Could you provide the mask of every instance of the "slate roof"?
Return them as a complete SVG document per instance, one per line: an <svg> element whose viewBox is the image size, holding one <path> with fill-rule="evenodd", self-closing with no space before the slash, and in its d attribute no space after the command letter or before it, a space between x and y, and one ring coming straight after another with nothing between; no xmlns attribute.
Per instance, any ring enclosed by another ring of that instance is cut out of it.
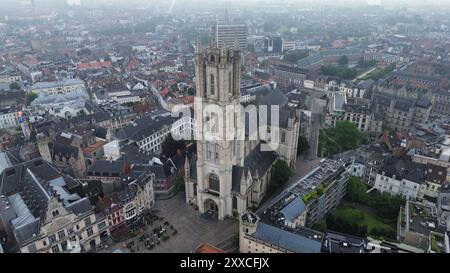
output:
<svg viewBox="0 0 450 273"><path fill-rule="evenodd" d="M295 253L319 253L321 250L321 241L319 238L315 239L307 236L290 231L279 228L262 222L261 221L258 225L255 233L250 236L264 241L274 245L279 246Z"/></svg>
<svg viewBox="0 0 450 273"><path fill-rule="evenodd" d="M240 184L242 177L242 176L244 173L245 168L243 167L234 165L232 168L232 191L235 192L240 193Z"/></svg>
<svg viewBox="0 0 450 273"><path fill-rule="evenodd" d="M78 158L79 154L78 153L79 151L77 147L72 146L55 142L53 143L48 143L49 147L51 156L53 160L56 160L62 162L67 162L71 157Z"/></svg>
<svg viewBox="0 0 450 273"><path fill-rule="evenodd" d="M71 85L82 84L84 85L84 83L82 80L76 79L65 79L61 81L45 82L39 82L35 83L32 87L32 89L55 88L53 87L55 87Z"/></svg>
<svg viewBox="0 0 450 273"><path fill-rule="evenodd" d="M72 203L65 208L77 215L79 215L89 213L92 211L92 206L88 198L87 197L83 198L82 198Z"/></svg>
<svg viewBox="0 0 450 273"><path fill-rule="evenodd" d="M7 196L12 210L15 212L10 223L18 243L22 245L28 241L33 240L34 236L40 234L40 223L45 220L47 210L48 202L52 196L57 197L68 209L73 211L77 214L84 213L92 210L89 202L86 198L82 199L74 190L81 184L74 179L66 175L61 175L59 171L49 163L39 158L4 169L0 182L0 194Z"/></svg>
<svg viewBox="0 0 450 273"><path fill-rule="evenodd" d="M173 122L173 117L158 117L154 119L150 116L147 116L139 119L136 119L134 123L129 125L124 128L120 129L117 136L120 139L131 139L135 141L139 141L161 130L165 126L170 126Z"/></svg>
<svg viewBox="0 0 450 273"><path fill-rule="evenodd" d="M342 161L346 162L353 161L353 159L356 163L365 165L368 160L366 156L360 152L352 150L345 152L339 154L334 157L337 159L342 159Z"/></svg>
<svg viewBox="0 0 450 273"><path fill-rule="evenodd" d="M261 151L261 142L245 157L244 162L244 167L247 167L252 175L254 176L258 173L260 177L265 174L275 161L277 157L276 153L272 151Z"/></svg>
<svg viewBox="0 0 450 273"><path fill-rule="evenodd" d="M426 169L426 165L424 164L413 162L409 160L405 160L391 157L386 160L384 164L380 169L379 173L385 172L385 175L392 178L394 174L397 180L406 179L418 183L422 183L425 181Z"/></svg>
<svg viewBox="0 0 450 273"><path fill-rule="evenodd" d="M255 104L259 105L284 105L288 102L288 98L283 94L279 88L270 88L270 86L263 86L265 87L261 88L261 92L258 92L256 100Z"/></svg>
<svg viewBox="0 0 450 273"><path fill-rule="evenodd" d="M0 152L0 173L6 168L11 167L12 165L11 161L7 153L5 152Z"/></svg>
<svg viewBox="0 0 450 273"><path fill-rule="evenodd" d="M295 198L289 204L282 209L281 212L285 217L285 219L293 223L295 219L304 212L305 208L305 204L300 196Z"/></svg>
<svg viewBox="0 0 450 273"><path fill-rule="evenodd" d="M88 168L87 175L90 176L99 176L116 177L120 177L124 174L126 161L124 160L117 160L113 161L105 160L97 160Z"/></svg>
<svg viewBox="0 0 450 273"><path fill-rule="evenodd" d="M137 145L138 144L132 143L121 146L121 155L120 160L126 160L131 164L149 164L149 163L155 156L156 155L151 152L141 151Z"/></svg>
<svg viewBox="0 0 450 273"><path fill-rule="evenodd" d="M272 151L261 151L261 142L244 158L244 166L240 166L234 165L232 168L232 191L235 192L240 193L240 183L243 175L248 176L246 175L251 174L253 178L257 175L262 176L266 173L275 161L277 157L276 153Z"/></svg>
<svg viewBox="0 0 450 273"><path fill-rule="evenodd" d="M327 231L325 234L322 246L322 251L330 253L363 253L367 251L366 248L368 243L367 239L355 236L340 233L332 231Z"/></svg>
<svg viewBox="0 0 450 273"><path fill-rule="evenodd" d="M368 89L373 86L375 82L373 81L375 80L370 79L366 79L368 80L365 80L359 83L358 86L359 87L364 89Z"/></svg>

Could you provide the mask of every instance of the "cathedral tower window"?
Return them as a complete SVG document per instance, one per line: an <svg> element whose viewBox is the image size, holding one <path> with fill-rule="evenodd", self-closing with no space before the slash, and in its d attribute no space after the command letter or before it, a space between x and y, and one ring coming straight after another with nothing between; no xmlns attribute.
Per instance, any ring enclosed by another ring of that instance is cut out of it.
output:
<svg viewBox="0 0 450 273"><path fill-rule="evenodd" d="M219 151L220 151L220 147L219 144L215 144L215 161L218 161L220 156Z"/></svg>
<svg viewBox="0 0 450 273"><path fill-rule="evenodd" d="M232 96L232 76L231 72L229 72L228 77L228 81L229 95Z"/></svg>
<svg viewBox="0 0 450 273"><path fill-rule="evenodd" d="M220 184L219 177L215 174L211 174L209 178L209 189L213 191L220 192Z"/></svg>
<svg viewBox="0 0 450 273"><path fill-rule="evenodd" d="M213 74L211 74L210 79L210 91L211 95L215 95L215 79Z"/></svg>

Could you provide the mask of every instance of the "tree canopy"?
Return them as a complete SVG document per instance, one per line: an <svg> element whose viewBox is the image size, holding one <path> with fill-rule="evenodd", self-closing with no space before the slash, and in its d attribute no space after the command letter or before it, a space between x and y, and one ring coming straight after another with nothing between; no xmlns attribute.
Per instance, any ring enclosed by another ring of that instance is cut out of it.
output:
<svg viewBox="0 0 450 273"><path fill-rule="evenodd" d="M298 143L297 156L298 156L306 152L310 147L310 146L307 139L304 136L300 135L299 134Z"/></svg>
<svg viewBox="0 0 450 273"><path fill-rule="evenodd" d="M335 128L330 128L321 130L319 137L319 148L318 150L319 156L328 156L332 155L348 150L356 148L361 145L367 143L367 135L359 131L355 124L347 120L343 121L337 121Z"/></svg>
<svg viewBox="0 0 450 273"><path fill-rule="evenodd" d="M275 189L280 187L284 185L288 180L291 174L291 171L287 163L283 160L277 160L277 162L275 163L272 175L271 183L272 189Z"/></svg>
<svg viewBox="0 0 450 273"><path fill-rule="evenodd" d="M348 57L345 55L344 55L339 58L338 63L340 65L347 65L349 60L348 61Z"/></svg>
<svg viewBox="0 0 450 273"><path fill-rule="evenodd" d="M27 96L26 94L28 100L30 103L35 100L38 96L36 93L30 92L28 94L27 92Z"/></svg>
<svg viewBox="0 0 450 273"><path fill-rule="evenodd" d="M309 54L308 51L304 50L294 50L296 51L288 52L288 53L284 55L283 60L289 62L295 63L300 60L304 58L308 57Z"/></svg>
<svg viewBox="0 0 450 273"><path fill-rule="evenodd" d="M9 84L9 88L12 90L18 90L20 89L20 85L18 83L14 82L13 82Z"/></svg>
<svg viewBox="0 0 450 273"><path fill-rule="evenodd" d="M332 65L327 65L325 66L321 66L321 73L328 76L335 76L346 79L352 79L356 77L357 75L357 70L353 68L350 68Z"/></svg>
<svg viewBox="0 0 450 273"><path fill-rule="evenodd" d="M388 193L381 193L377 192L367 193L367 187L365 183L361 178L355 177L350 177L347 187L347 193L345 199L351 202L363 204L371 207L375 212L377 216L387 219L397 219L400 208L405 203L404 199L398 196L393 196Z"/></svg>

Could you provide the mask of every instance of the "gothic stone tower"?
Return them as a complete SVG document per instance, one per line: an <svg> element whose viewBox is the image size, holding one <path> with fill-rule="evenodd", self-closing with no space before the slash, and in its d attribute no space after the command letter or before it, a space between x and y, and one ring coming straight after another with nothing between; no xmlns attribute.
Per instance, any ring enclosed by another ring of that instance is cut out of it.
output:
<svg viewBox="0 0 450 273"><path fill-rule="evenodd" d="M226 139L226 124L233 124L234 128L241 125L237 122L241 117L239 112L227 115L226 109L227 105L240 106L240 53L238 43L234 49L228 49L223 45L218 48L213 32L210 45L205 52L201 50L199 40L197 40L195 59L196 87L196 100L195 108L197 120L201 119L203 123L198 130L204 134L204 125L211 124L207 126L209 133L220 135L220 139L210 140L202 139L197 141L197 204L201 213L207 212L215 216L220 220L232 215L232 174L233 164L241 165L243 161L243 141L237 141L235 137L231 139ZM203 115L199 111L197 101L201 101L204 109L211 105L216 105L222 111L212 112L203 110L209 114ZM219 122L220 116L224 122ZM221 132L219 126L224 129Z"/></svg>

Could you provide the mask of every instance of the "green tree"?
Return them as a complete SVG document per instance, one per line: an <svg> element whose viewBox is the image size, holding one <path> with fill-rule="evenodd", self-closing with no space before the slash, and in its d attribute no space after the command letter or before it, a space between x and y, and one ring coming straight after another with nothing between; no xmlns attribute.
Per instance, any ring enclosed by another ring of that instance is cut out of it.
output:
<svg viewBox="0 0 450 273"><path fill-rule="evenodd" d="M291 52L290 52L284 55L283 60L289 62L295 63L300 60L307 57L309 55L308 51L304 50L296 50Z"/></svg>
<svg viewBox="0 0 450 273"><path fill-rule="evenodd" d="M357 236L366 237L368 233L368 227L366 223L364 223L364 215L361 211L350 208L344 207L339 210L339 213L334 213L327 216L326 221L326 225L328 229L348 234Z"/></svg>
<svg viewBox="0 0 450 273"><path fill-rule="evenodd" d="M175 180L175 191L178 192L184 192L185 190L185 181L184 177L181 176L177 176Z"/></svg>
<svg viewBox="0 0 450 273"><path fill-rule="evenodd" d="M356 77L357 75L357 70L353 68L342 67L342 66L327 65L325 66L321 66L321 73L325 75L331 76L335 76L346 79L352 79Z"/></svg>
<svg viewBox="0 0 450 273"><path fill-rule="evenodd" d="M38 96L36 93L30 92L31 93L27 93L27 96L26 94L28 100L30 103L35 100Z"/></svg>
<svg viewBox="0 0 450 273"><path fill-rule="evenodd" d="M174 92L179 91L178 85L175 83L171 85L171 91L172 91Z"/></svg>
<svg viewBox="0 0 450 273"><path fill-rule="evenodd" d="M20 85L16 82L13 82L9 84L9 88L12 90L18 90L20 89Z"/></svg>
<svg viewBox="0 0 450 273"><path fill-rule="evenodd" d="M301 155L302 154L307 151L310 147L310 146L307 139L304 136L300 135L299 134L298 143L297 156Z"/></svg>
<svg viewBox="0 0 450 273"><path fill-rule="evenodd" d="M367 136L359 131L355 124L351 122L346 120L347 121L337 121L335 128L330 128L321 130L319 137L318 154L320 156L327 156L339 153L340 152L356 148L361 145L367 143Z"/></svg>
<svg viewBox="0 0 450 273"><path fill-rule="evenodd" d="M367 187L363 180L362 179L358 177L352 176L349 180L347 186L347 192L346 199L352 202L361 203L366 203L368 199L367 194Z"/></svg>
<svg viewBox="0 0 450 273"><path fill-rule="evenodd" d="M195 94L195 89L192 87L188 88L188 92L187 90L188 94L189 95L194 96Z"/></svg>
<svg viewBox="0 0 450 273"><path fill-rule="evenodd" d="M327 224L325 220L323 220L325 219L321 220L315 223L312 227L312 229L322 232L325 232L327 229Z"/></svg>
<svg viewBox="0 0 450 273"><path fill-rule="evenodd" d="M340 57L338 61L338 64L344 66L342 65L347 65L348 63L348 57L345 55L344 55Z"/></svg>
<svg viewBox="0 0 450 273"><path fill-rule="evenodd" d="M352 149L357 147L361 144L367 143L367 136L359 131L355 124L347 120L343 121L337 121L335 129L335 137L336 135L335 141L340 145L342 150L347 150Z"/></svg>
<svg viewBox="0 0 450 273"><path fill-rule="evenodd" d="M272 189L275 189L280 187L284 185L288 180L291 174L291 171L287 163L283 160L277 160L277 161L274 166L271 183Z"/></svg>
<svg viewBox="0 0 450 273"><path fill-rule="evenodd" d="M364 57L361 57L358 62L358 66L362 67L366 64L365 63Z"/></svg>

